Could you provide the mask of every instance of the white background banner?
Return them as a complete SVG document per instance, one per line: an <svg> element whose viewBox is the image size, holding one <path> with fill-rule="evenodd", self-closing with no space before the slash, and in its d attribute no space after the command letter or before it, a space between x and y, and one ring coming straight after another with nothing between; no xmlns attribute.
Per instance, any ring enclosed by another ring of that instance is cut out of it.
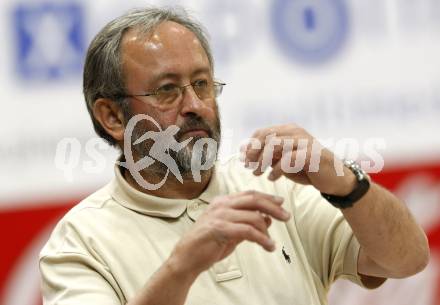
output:
<svg viewBox="0 0 440 305"><path fill-rule="evenodd" d="M371 0L367 1L323 0L189 0L185 1L47 0L2 0L0 4L0 31L3 41L0 57L0 83L2 118L0 125L0 214L18 210L28 210L67 205L93 191L110 180L117 152L95 137L82 94L82 67L85 53L90 40L105 23L129 9L150 4L180 5L186 8L205 25L210 35L216 63L216 77L227 83L218 101L223 125L222 157L238 152L238 144L258 128L289 122L299 124L329 145L343 139L351 139L339 152L343 155L351 151L360 159L372 157L364 149L372 139L380 139L376 149L385 159L385 168L392 170L429 168L428 172L437 174L440 156L440 0ZM331 304L439 304L440 288L439 261L434 257L428 270L413 278L403 281L391 281L374 293L361 291L345 283L337 284L331 294ZM429 176L404 179L393 188L409 201L418 218L427 230L440 224L440 179L431 183ZM1 287L19 285L27 288L26 279L34 278L28 274L12 285L13 270L23 270L18 266L4 265L0 271ZM12 287L5 290L3 298L10 300L18 298ZM32 249L22 257L35 259L36 244L21 249ZM30 243L44 240L38 233ZM20 223L13 223L19 235ZM35 276L37 270L29 269L30 273ZM9 300L6 305L19 305ZM48 234L44 228L40 234Z"/></svg>

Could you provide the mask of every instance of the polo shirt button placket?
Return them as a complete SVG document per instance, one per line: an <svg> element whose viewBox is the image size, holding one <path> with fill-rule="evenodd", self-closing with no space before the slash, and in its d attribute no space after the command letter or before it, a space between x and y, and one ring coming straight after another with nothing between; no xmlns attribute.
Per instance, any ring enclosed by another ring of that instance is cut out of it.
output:
<svg viewBox="0 0 440 305"><path fill-rule="evenodd" d="M196 200L192 201L187 204L187 213L191 220L196 221L201 214L203 213L202 204Z"/></svg>
<svg viewBox="0 0 440 305"><path fill-rule="evenodd" d="M221 261L214 264L211 268L211 273L213 271L216 282L221 282L239 278L242 277L242 273L236 251ZM204 211L207 205L207 204L199 200L192 200L187 205L187 214L191 220L195 222L198 218Z"/></svg>

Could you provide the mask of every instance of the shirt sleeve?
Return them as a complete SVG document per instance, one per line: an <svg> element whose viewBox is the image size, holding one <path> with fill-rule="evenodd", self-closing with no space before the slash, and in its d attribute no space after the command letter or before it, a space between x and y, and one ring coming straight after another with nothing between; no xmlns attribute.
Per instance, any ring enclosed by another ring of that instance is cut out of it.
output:
<svg viewBox="0 0 440 305"><path fill-rule="evenodd" d="M40 260L40 270L42 282L43 305L94 305L98 304L115 305L125 304L122 294L116 290L119 290L109 271L100 263L91 256L79 253L68 253L63 252L44 256Z"/></svg>
<svg viewBox="0 0 440 305"><path fill-rule="evenodd" d="M318 190L311 186L295 185L293 193L294 215L296 227L309 263L314 272L319 278L326 289L339 277L345 278L363 287L362 281L357 269L357 264L360 247L359 243L354 235L352 230L340 211L329 203L323 198Z"/></svg>

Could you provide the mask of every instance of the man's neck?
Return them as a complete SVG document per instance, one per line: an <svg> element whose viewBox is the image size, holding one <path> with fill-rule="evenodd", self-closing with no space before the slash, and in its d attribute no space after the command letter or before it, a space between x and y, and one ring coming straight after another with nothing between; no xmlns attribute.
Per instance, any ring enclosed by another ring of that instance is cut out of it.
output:
<svg viewBox="0 0 440 305"><path fill-rule="evenodd" d="M158 197L174 199L193 199L199 197L202 192L206 189L211 179L213 172L213 167L209 170L201 172L201 182L195 182L191 174L183 177L183 184L179 181L171 174L169 174L164 184L156 190L152 190L146 189L139 185L128 170L123 170L123 175L126 181L134 188L146 194ZM163 179L164 175L161 177L154 173L142 173L142 177L150 183L159 183Z"/></svg>

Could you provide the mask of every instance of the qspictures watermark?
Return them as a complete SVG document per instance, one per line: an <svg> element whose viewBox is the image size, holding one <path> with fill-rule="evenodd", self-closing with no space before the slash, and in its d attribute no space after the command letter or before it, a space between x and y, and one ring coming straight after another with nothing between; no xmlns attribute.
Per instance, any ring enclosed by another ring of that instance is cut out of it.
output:
<svg viewBox="0 0 440 305"><path fill-rule="evenodd" d="M192 178L195 182L201 182L201 173L213 167L217 160L219 144L213 139L208 137L196 138L190 137L180 142L175 138L180 129L177 125L172 125L164 129L150 116L143 114L138 114L130 119L125 129L123 153L125 160L116 164L127 169L139 185L148 190L155 190L163 186L171 173L180 183L185 183L175 159L172 154L185 149L190 149L190 167ZM343 175L343 169L340 162L336 162L338 158L358 159L360 155L369 159L360 161L361 167L366 171L372 173L379 172L384 167L384 160L380 152L386 149L385 138L369 138L362 142L352 138L332 139L313 139L311 144L309 139L285 139L281 140L274 134L270 134L262 141L255 138L249 138L241 141L241 146L246 145L249 149L262 150L260 162L248 162L248 168L254 170L260 166L263 171L270 167L275 153L282 155L278 157L283 173L297 173L305 169L307 155L310 156L307 171L318 173L322 150L326 147L335 153L334 169L338 175ZM73 181L74 170L81 166L82 171L89 174L98 174L104 172L107 160L104 154L110 148L99 138L93 138L86 142L84 152L89 159L80 163L82 151L82 146L79 140L74 138L64 138L58 143L54 160L56 168L62 171L67 181ZM142 173L158 163L166 169L161 180L155 183L148 181ZM149 130L132 142L132 137L136 127L141 121L147 121L157 130ZM145 141L150 141L150 146L147 154L140 159L135 160L133 145L140 145ZM229 130L222 139L226 143L232 143L233 131ZM225 156L236 154L236 150L231 146ZM242 150L241 158L244 162L244 154Z"/></svg>

